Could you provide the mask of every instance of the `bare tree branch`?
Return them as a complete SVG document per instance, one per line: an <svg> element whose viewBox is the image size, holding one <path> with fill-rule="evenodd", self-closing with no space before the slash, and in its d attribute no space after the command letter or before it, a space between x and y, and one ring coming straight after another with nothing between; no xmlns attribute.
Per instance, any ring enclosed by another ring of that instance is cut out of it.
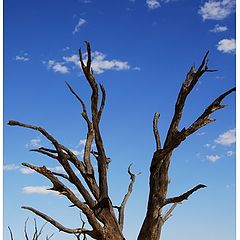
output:
<svg viewBox="0 0 240 240"><path fill-rule="evenodd" d="M64 226L49 216L44 213L41 212L31 207L23 206L22 207L22 208L30 211L34 213L44 219L48 222L50 223L61 231L68 233L74 234L77 233L85 233L91 236L95 237L95 234L94 236L93 231L85 229L86 228L76 228L74 229L68 228Z"/></svg>
<svg viewBox="0 0 240 240"><path fill-rule="evenodd" d="M27 223L29 219L30 218L27 218L24 225L24 233L26 240L30 240L29 239L27 231Z"/></svg>
<svg viewBox="0 0 240 240"><path fill-rule="evenodd" d="M53 186L50 190L56 191L63 195L64 195L77 207L82 210L85 215L86 215L89 222L92 226L93 227L100 230L101 229L101 225L98 222L94 215L93 211L85 204L80 201L71 190L55 177L53 173L44 166L42 167L33 166L33 165L26 163L22 163L23 166L26 166L32 169L41 174L47 178L52 182ZM92 207L94 206L89 206Z"/></svg>
<svg viewBox="0 0 240 240"><path fill-rule="evenodd" d="M13 234L11 229L9 225L8 228L10 235L11 240L14 240Z"/></svg>
<svg viewBox="0 0 240 240"><path fill-rule="evenodd" d="M158 113L157 111L154 115L153 122L153 130L156 143L156 150L160 150L161 148L161 144L158 128L158 122L160 115L159 111Z"/></svg>
<svg viewBox="0 0 240 240"><path fill-rule="evenodd" d="M105 104L106 96L106 92L104 88L104 85L102 84L100 84L100 88L102 93L102 97L101 104L99 109L98 116L99 122L101 118L101 117Z"/></svg>
<svg viewBox="0 0 240 240"><path fill-rule="evenodd" d="M65 82L67 86L71 92L77 99L80 103L81 103L83 112L82 113L83 118L85 119L88 125L91 124L89 119L88 116L85 104L83 100L79 97L73 89L68 82Z"/></svg>
<svg viewBox="0 0 240 240"><path fill-rule="evenodd" d="M225 107L225 105L221 104L221 101L227 96L233 92L236 91L236 87L234 87L222 94L213 101L205 110L202 114L189 128L185 129L182 130L181 133L184 133L185 136L188 136L196 131L207 124L214 121L216 120L210 118L210 114L211 114L216 111Z"/></svg>
<svg viewBox="0 0 240 240"><path fill-rule="evenodd" d="M165 212L162 216L163 223L167 221L172 215L172 213L175 208L178 204L181 204L181 202L177 203L174 203L170 208L170 209Z"/></svg>
<svg viewBox="0 0 240 240"><path fill-rule="evenodd" d="M164 206L171 203L179 203L183 201L183 200L187 200L189 196L195 192L196 191L202 188L205 188L206 186L207 185L200 184L198 185L186 192L179 196L170 198L166 198L163 205Z"/></svg>
<svg viewBox="0 0 240 240"><path fill-rule="evenodd" d="M118 218L119 225L121 230L123 230L124 220L124 213L126 204L133 190L133 186L135 182L136 176L142 174L140 173L135 174L131 172L131 168L132 164L130 164L128 168L128 173L130 176L130 180L131 180L129 185L127 193L126 193L120 206L121 207L117 207L117 208L119 212L119 220Z"/></svg>

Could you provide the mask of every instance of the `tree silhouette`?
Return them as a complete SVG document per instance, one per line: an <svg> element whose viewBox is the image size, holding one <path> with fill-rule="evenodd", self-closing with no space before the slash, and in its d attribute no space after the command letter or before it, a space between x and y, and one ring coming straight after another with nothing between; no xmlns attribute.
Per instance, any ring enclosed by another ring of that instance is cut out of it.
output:
<svg viewBox="0 0 240 240"><path fill-rule="evenodd" d="M69 228L63 225L48 215L34 208L27 206L23 206L22 208L29 210L53 225L61 231L83 237L89 236L94 239L103 240L109 239L114 240L123 240L124 213L125 207L132 190L137 174L132 173L130 164L128 171L130 178L130 183L126 194L120 206L113 205L108 193L108 166L111 160L106 153L99 125L105 105L106 93L103 85L96 82L93 71L91 67L91 51L90 44L86 41L87 53L87 58L86 63L83 59L81 51L79 49L79 59L83 73L91 89L91 110L89 115L84 102L72 88L68 83L66 83L68 88L80 103L82 110L82 116L86 123L87 127L87 133L83 159L82 161L77 158L73 151L63 145L48 132L44 128L11 120L8 124L11 126L18 126L31 129L39 132L47 139L51 142L54 148L40 147L31 151L40 153L56 160L64 169L66 173L53 172L45 166L37 166L27 163L22 163L22 165L34 170L51 181L53 190L64 196L71 202L73 206L80 210L86 217L91 229L86 228L84 223L78 228ZM196 71L192 65L179 92L175 106L175 111L165 140L162 145L158 129L158 121L161 113L156 112L153 119L153 131L156 144L156 148L153 154L150 167L149 192L148 202L146 215L139 234L137 240L159 240L162 227L176 206L198 190L207 186L200 184L178 196L168 198L167 194L169 182L168 171L173 151L189 136L207 124L215 121L215 119L211 118L211 114L225 106L221 103L224 98L235 90L235 88L230 89L211 102L202 113L190 126L179 129L179 124L182 117L184 106L187 98L203 74L215 71L208 68L208 51ZM82 200L65 184L63 180L67 181L76 187L84 200ZM95 158L97 162L97 174L94 169L91 156ZM171 205L170 209L163 213L162 209L167 205ZM92 144L95 143L97 151L93 151ZM76 170L80 173L81 178L76 174ZM114 207L118 210L114 212Z"/></svg>

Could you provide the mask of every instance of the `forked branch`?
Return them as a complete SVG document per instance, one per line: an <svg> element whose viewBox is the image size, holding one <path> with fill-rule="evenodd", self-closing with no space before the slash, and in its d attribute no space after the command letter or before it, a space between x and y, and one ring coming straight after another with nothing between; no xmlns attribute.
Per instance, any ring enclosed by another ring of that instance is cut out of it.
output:
<svg viewBox="0 0 240 240"><path fill-rule="evenodd" d="M128 168L128 173L130 176L130 182L127 193L126 193L120 206L121 207L117 207L117 208L119 212L119 216L118 220L119 224L121 230L123 230L124 220L124 213L126 205L127 202L133 190L133 187L135 182L136 176L140 175L141 174L140 172L136 174L132 173L131 168L132 164L130 164Z"/></svg>

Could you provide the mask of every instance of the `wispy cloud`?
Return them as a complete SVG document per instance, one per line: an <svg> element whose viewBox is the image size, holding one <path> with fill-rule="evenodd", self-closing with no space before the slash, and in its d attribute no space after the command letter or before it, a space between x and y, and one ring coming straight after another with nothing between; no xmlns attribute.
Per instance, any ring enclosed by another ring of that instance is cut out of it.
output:
<svg viewBox="0 0 240 240"><path fill-rule="evenodd" d="M63 48L62 51L66 51L70 50L70 47L67 46Z"/></svg>
<svg viewBox="0 0 240 240"><path fill-rule="evenodd" d="M81 2L86 4L91 3L92 3L92 0L81 0Z"/></svg>
<svg viewBox="0 0 240 240"><path fill-rule="evenodd" d="M224 19L232 13L234 12L235 8L235 0L208 0L201 6L198 12L201 16L202 16L203 20L220 20Z"/></svg>
<svg viewBox="0 0 240 240"><path fill-rule="evenodd" d="M206 132L197 132L196 134L197 136L201 136L206 134Z"/></svg>
<svg viewBox="0 0 240 240"><path fill-rule="evenodd" d="M86 24L87 21L85 19L81 18L80 18L72 33L73 34L74 34L80 31L81 27Z"/></svg>
<svg viewBox="0 0 240 240"><path fill-rule="evenodd" d="M24 194L38 194L45 195L50 194L55 195L59 195L58 192L50 190L46 190L52 187L48 186L25 186L27 187L23 187L22 192Z"/></svg>
<svg viewBox="0 0 240 240"><path fill-rule="evenodd" d="M146 0L146 3L149 9L156 9L160 7L160 2L156 0Z"/></svg>
<svg viewBox="0 0 240 240"><path fill-rule="evenodd" d="M220 156L218 155L208 155L207 154L206 159L212 162L215 162L220 159Z"/></svg>
<svg viewBox="0 0 240 240"><path fill-rule="evenodd" d="M63 74L69 73L69 71L68 67L63 64L65 63L57 62L54 60L49 60L48 63L48 68L53 70L55 72Z"/></svg>
<svg viewBox="0 0 240 240"><path fill-rule="evenodd" d="M79 143L76 145L76 148L78 148L82 146L84 147L86 143L86 139L80 139Z"/></svg>
<svg viewBox="0 0 240 240"><path fill-rule="evenodd" d="M41 139L39 138L33 138L35 139L31 139L29 143L26 144L26 148L30 147L34 147L35 148L40 147L40 145Z"/></svg>
<svg viewBox="0 0 240 240"><path fill-rule="evenodd" d="M59 197L63 196L59 194L59 192L51 190L47 190L51 188L50 186L46 185L47 186L44 185L40 186L26 186L22 188L22 193L25 194L33 194L48 195L61 196ZM79 195L78 191L70 188L70 189L75 195Z"/></svg>
<svg viewBox="0 0 240 240"><path fill-rule="evenodd" d="M217 139L215 139L215 143L222 145L229 146L230 146L236 142L236 129L231 129L219 135Z"/></svg>
<svg viewBox="0 0 240 240"><path fill-rule="evenodd" d="M20 167L15 164L4 164L3 166L3 170L10 171L14 170L19 169L19 168Z"/></svg>
<svg viewBox="0 0 240 240"><path fill-rule="evenodd" d="M223 39L218 42L217 46L217 50L224 53L235 53L236 49L236 40L232 38L233 39Z"/></svg>
<svg viewBox="0 0 240 240"><path fill-rule="evenodd" d="M217 24L213 27L215 28L213 28L208 31L215 33L223 32L228 30L227 26L222 26L218 24Z"/></svg>
<svg viewBox="0 0 240 240"><path fill-rule="evenodd" d="M24 61L22 62L30 61L30 58L28 53L24 53L22 54L16 55L15 58L16 61Z"/></svg>

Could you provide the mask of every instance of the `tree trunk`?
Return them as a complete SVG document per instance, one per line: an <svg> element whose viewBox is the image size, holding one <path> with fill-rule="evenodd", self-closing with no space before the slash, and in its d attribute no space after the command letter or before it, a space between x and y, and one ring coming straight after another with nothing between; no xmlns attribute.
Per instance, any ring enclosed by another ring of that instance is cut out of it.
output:
<svg viewBox="0 0 240 240"><path fill-rule="evenodd" d="M155 152L152 161L152 165L150 169L151 172L150 177L150 189L148 205L147 213L138 237L137 240L145 240L149 239L154 240L160 240L161 229L163 225L163 221L161 215L161 209L167 193L169 181L168 178L168 170L172 153L172 152L162 155L161 152ZM158 170L156 163L162 163Z"/></svg>

